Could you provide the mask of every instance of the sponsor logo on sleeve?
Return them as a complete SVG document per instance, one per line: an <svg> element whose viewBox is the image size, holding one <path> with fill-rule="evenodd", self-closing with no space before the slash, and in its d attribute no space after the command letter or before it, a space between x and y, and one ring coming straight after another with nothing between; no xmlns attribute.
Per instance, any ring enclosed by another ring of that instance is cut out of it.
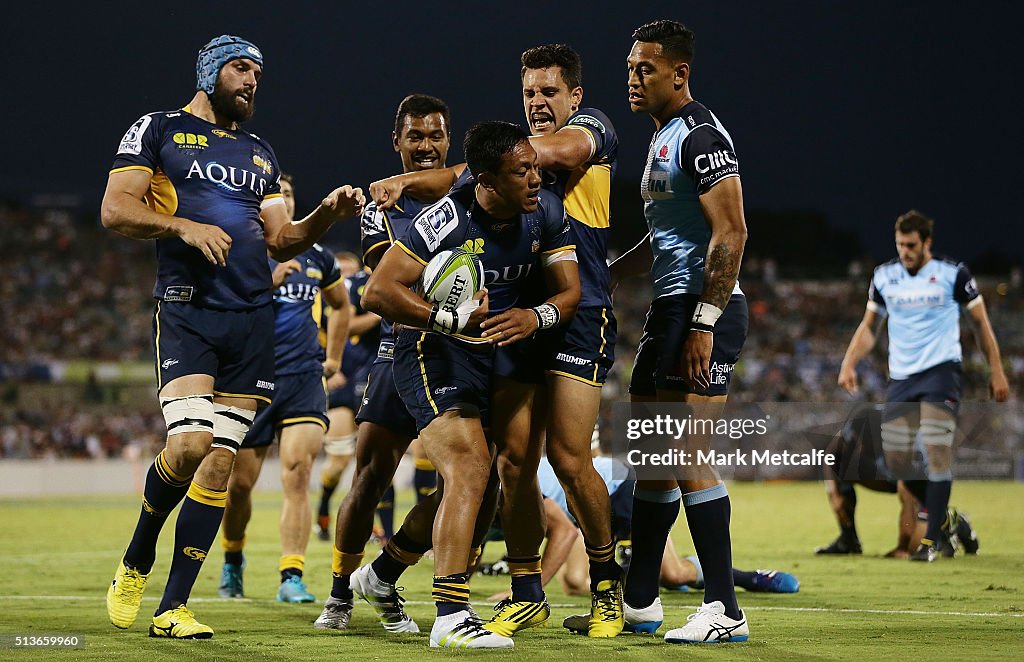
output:
<svg viewBox="0 0 1024 662"><path fill-rule="evenodd" d="M137 155L141 153L141 146L142 138L153 119L147 114L135 122L129 129L121 140L117 153L122 154Z"/></svg>
<svg viewBox="0 0 1024 662"><path fill-rule="evenodd" d="M694 167L697 172L701 174L707 173L713 170L734 166L738 164L736 159L728 150L721 150L710 153L698 155L694 161Z"/></svg>
<svg viewBox="0 0 1024 662"><path fill-rule="evenodd" d="M569 122L570 125L585 125L593 128L603 135L606 133L605 125L595 117L591 115L584 114L582 115L578 115Z"/></svg>
<svg viewBox="0 0 1024 662"><path fill-rule="evenodd" d="M383 211L379 210L375 204L370 204L365 209L361 218L361 231L363 237L387 233L384 221L385 216Z"/></svg>
<svg viewBox="0 0 1024 662"><path fill-rule="evenodd" d="M449 198L445 198L439 203L425 210L414 220L414 226L424 241L429 252L436 251L444 238L458 226L458 215L453 201Z"/></svg>

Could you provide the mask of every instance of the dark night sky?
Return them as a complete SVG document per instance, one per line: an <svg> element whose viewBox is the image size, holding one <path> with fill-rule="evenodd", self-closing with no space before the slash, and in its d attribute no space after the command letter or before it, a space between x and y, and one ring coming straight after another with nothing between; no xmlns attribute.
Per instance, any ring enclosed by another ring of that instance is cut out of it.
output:
<svg viewBox="0 0 1024 662"><path fill-rule="evenodd" d="M112 155L123 132L142 113L183 105L193 94L195 52L211 37L225 32L243 35L260 45L267 60L254 118L247 127L273 143L283 167L296 174L301 202L309 205L336 183L361 184L395 172L400 165L389 144L396 103L410 91L440 95L451 104L457 145L469 124L486 118L523 122L517 57L528 46L557 41L573 44L584 58L585 102L609 113L621 137L619 177L638 180L653 126L647 117L630 115L625 99L625 60L633 27L653 18L677 18L695 30L698 40L691 89L730 129L739 153L748 210L819 210L837 227L858 232L869 254L879 259L892 253L891 226L896 215L915 205L938 219L938 251L969 259L992 250L1023 256L1018 206L1021 76L1009 3L985 10L980 4L810 1L800 2L642 3L658 10L638 8L639 3L516 2L234 3L114 3L63 10L58 3L7 11L2 39L4 148L0 193L25 199L32 192L74 192L97 206ZM643 228L619 228L619 236L640 236ZM454 147L449 163L461 161L461 147Z"/></svg>

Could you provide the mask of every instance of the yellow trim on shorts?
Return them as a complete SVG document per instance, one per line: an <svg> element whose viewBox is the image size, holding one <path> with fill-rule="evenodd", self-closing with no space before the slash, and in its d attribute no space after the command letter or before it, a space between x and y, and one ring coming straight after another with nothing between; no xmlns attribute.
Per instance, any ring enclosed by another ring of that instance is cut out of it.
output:
<svg viewBox="0 0 1024 662"><path fill-rule="evenodd" d="M605 335L605 329L609 321L606 315L607 309L603 307L601 310L602 320L603 320L600 332L601 344L599 350L599 352L603 358L604 352L607 342ZM596 382L596 379L599 368L599 364L595 361L593 380Z"/></svg>
<svg viewBox="0 0 1024 662"><path fill-rule="evenodd" d="M569 378L586 384L600 388L604 384L591 380L568 373L554 370L546 370L546 374L547 374Z"/></svg>
<svg viewBox="0 0 1024 662"><path fill-rule="evenodd" d="M548 255L555 254L566 251L575 250L577 245L573 244L574 245L568 245L542 252L543 255Z"/></svg>
<svg viewBox="0 0 1024 662"><path fill-rule="evenodd" d="M409 248L404 245L401 241L397 241L393 244L399 247L423 266L427 266L428 262L424 260L416 254Z"/></svg>
<svg viewBox="0 0 1024 662"><path fill-rule="evenodd" d="M315 423L321 426L326 433L328 425L318 418L314 417L298 417L293 418L283 419L275 424L275 428L279 429L293 425L309 423Z"/></svg>
<svg viewBox="0 0 1024 662"><path fill-rule="evenodd" d="M246 398L253 399L264 402L267 404L271 404L271 399L264 396L253 394L241 394L229 393L213 390L213 395L215 396L233 398Z"/></svg>
<svg viewBox="0 0 1024 662"><path fill-rule="evenodd" d="M155 340L156 350L156 371L158 384L157 393L162 389L161 363L160 356L160 331L159 312L160 314L162 300L158 299L155 316L156 328L156 336Z"/></svg>
<svg viewBox="0 0 1024 662"><path fill-rule="evenodd" d="M108 174L113 174L121 172L128 171L136 170L149 172L151 175L154 174L154 170L146 166L140 165L131 165L110 170Z"/></svg>
<svg viewBox="0 0 1024 662"><path fill-rule="evenodd" d="M195 501L209 506L222 508L226 507L227 495L227 490L213 490L202 486L192 481L187 493L187 497Z"/></svg>
<svg viewBox="0 0 1024 662"><path fill-rule="evenodd" d="M428 402L429 402L435 415L439 413L438 409L431 395L427 375L425 369L425 365L423 361L422 343L426 336L426 332L421 332L420 339L416 342L417 358L420 368L423 383ZM396 245L401 245L400 243Z"/></svg>

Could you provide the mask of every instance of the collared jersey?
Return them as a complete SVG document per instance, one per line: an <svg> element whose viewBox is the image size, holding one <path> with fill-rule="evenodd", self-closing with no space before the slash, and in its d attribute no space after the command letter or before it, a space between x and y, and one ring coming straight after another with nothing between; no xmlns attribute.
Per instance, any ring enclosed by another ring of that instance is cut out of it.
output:
<svg viewBox="0 0 1024 662"><path fill-rule="evenodd" d="M401 235L405 233L415 217L421 212L426 203L407 195L402 195L391 210L378 210L376 203L370 202L364 209L360 224L361 242L364 264L370 252L381 246L390 247ZM393 360L394 342L393 324L389 321L381 318L378 355L374 363Z"/></svg>
<svg viewBox="0 0 1024 662"><path fill-rule="evenodd" d="M587 134L592 146L592 154L586 163L571 171L555 171L545 174L545 186L562 198L566 213L576 233L576 248L581 286L580 308L592 307L611 308L610 278L607 260L607 245L610 228L610 203L611 183L617 167L618 138L610 119L600 110L593 108L582 108L571 115L563 129L580 130Z"/></svg>
<svg viewBox="0 0 1024 662"><path fill-rule="evenodd" d="M961 305L972 307L981 301L976 282L965 265L946 258L934 256L915 274L911 275L897 258L875 268L869 291L868 308L888 317L889 355L890 379L902 380L941 363L962 360L959 319Z"/></svg>
<svg viewBox="0 0 1024 662"><path fill-rule="evenodd" d="M436 255L445 250L460 247L478 255L483 265L491 316L517 306L532 275L541 270L541 257L575 248L575 236L560 199L550 191L541 188L538 207L535 211L508 219L493 219L476 203L475 192L476 181L471 177L463 177L446 197L422 211L395 244L425 266ZM479 329L473 329L464 334L454 334L456 338L473 343L482 343Z"/></svg>
<svg viewBox="0 0 1024 662"><path fill-rule="evenodd" d="M324 358L324 348L320 340L322 297L322 292L344 284L339 267L333 255L319 245L315 244L294 259L300 263L300 270L290 274L274 292L273 303L275 314L275 371L277 375L302 373L307 371L320 372ZM267 258L271 272L279 263L271 258Z"/></svg>
<svg viewBox="0 0 1024 662"><path fill-rule="evenodd" d="M132 125L121 141L111 171L144 170L153 175L144 201L155 211L221 227L232 239L226 267L210 264L201 252L177 237L156 239L158 270L153 297L170 302L185 302L208 308L228 310L246 310L270 304L272 284L266 261L266 245L260 211L264 202L280 197L280 171L273 150L265 140L244 131L224 129L181 109L145 115Z"/></svg>
<svg viewBox="0 0 1024 662"><path fill-rule="evenodd" d="M724 179L739 176L739 166L731 137L717 117L700 103L691 101L653 135L641 186L645 216L648 223L654 259L651 272L655 298L676 294L701 294L704 285L705 263L711 232L698 197Z"/></svg>

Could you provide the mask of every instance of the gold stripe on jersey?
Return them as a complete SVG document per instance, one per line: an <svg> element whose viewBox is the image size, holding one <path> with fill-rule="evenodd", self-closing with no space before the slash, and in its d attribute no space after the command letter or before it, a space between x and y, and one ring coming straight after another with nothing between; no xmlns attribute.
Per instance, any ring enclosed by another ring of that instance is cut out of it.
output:
<svg viewBox="0 0 1024 662"><path fill-rule="evenodd" d="M363 259L365 263L372 252L383 246L388 247L393 243L389 240L379 242L369 247L363 254Z"/></svg>
<svg viewBox="0 0 1024 662"><path fill-rule="evenodd" d="M420 257L414 253L411 249L407 247L400 241L396 241L394 244L402 249L406 253L413 258L422 265L425 266L429 263L425 261Z"/></svg>
<svg viewBox="0 0 1024 662"><path fill-rule="evenodd" d="M340 284L344 284L345 280L344 278L339 278L338 280L331 284L321 288L321 292L326 291L332 289Z"/></svg>
<svg viewBox="0 0 1024 662"><path fill-rule="evenodd" d="M113 174L121 172L128 171L136 170L143 171L153 174L153 170L147 166L139 165L131 165L110 170L108 174Z"/></svg>
<svg viewBox="0 0 1024 662"><path fill-rule="evenodd" d="M174 186L163 170L158 168L150 181L150 187L145 197L148 206L155 212L169 215L173 215L178 210L178 196Z"/></svg>
<svg viewBox="0 0 1024 662"><path fill-rule="evenodd" d="M609 206L611 179L611 164L589 164L572 171L566 184L564 203L566 213L584 225L595 228L609 228Z"/></svg>

